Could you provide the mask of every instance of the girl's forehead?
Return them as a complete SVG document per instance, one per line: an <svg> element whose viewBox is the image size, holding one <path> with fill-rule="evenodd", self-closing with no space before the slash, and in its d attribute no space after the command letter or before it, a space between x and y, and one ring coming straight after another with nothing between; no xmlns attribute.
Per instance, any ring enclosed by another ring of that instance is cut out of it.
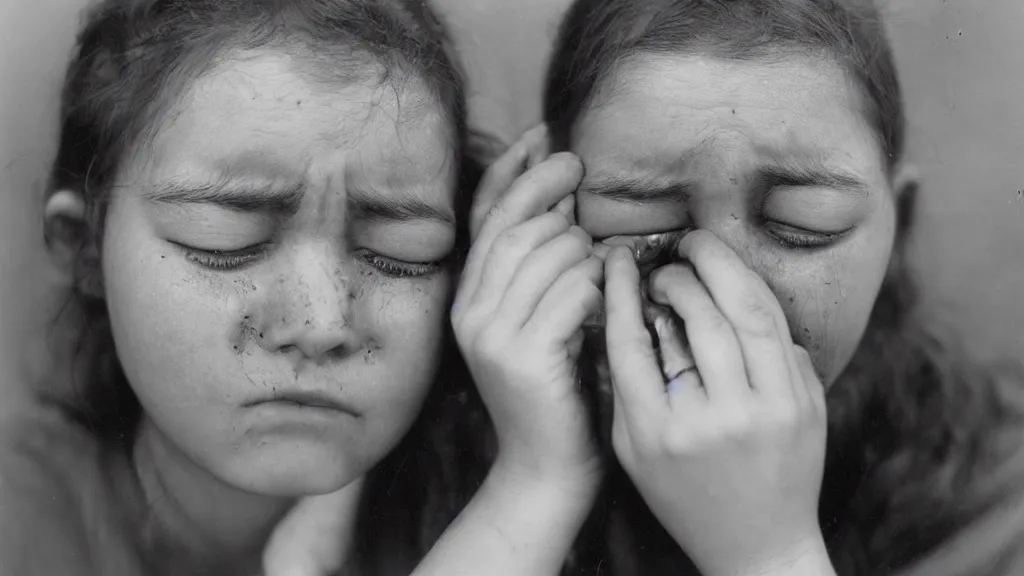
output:
<svg viewBox="0 0 1024 576"><path fill-rule="evenodd" d="M862 115L859 97L839 64L820 57L794 55L771 61L736 61L708 57L660 56L635 56L621 63L575 126L572 134L573 150L596 165L620 164L637 170L652 170L705 158L741 162L764 156L809 155L819 162L833 162L861 172L883 173L880 146Z"/></svg>
<svg viewBox="0 0 1024 576"><path fill-rule="evenodd" d="M250 173L254 179L286 181L321 180L343 177L374 181L378 187L428 187L433 182L444 189L454 177L451 131L440 108L414 80L390 86L371 78L338 85L332 89L295 68L307 65L284 54L262 52L228 60L196 79L181 99L164 117L147 145L140 149L128 170L135 172L135 177L151 181L212 178L224 173Z"/></svg>

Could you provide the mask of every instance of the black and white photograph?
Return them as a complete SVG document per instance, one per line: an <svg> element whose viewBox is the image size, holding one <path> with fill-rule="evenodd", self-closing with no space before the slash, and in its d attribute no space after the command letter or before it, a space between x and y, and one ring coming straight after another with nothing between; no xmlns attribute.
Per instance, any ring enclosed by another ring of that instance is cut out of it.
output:
<svg viewBox="0 0 1024 576"><path fill-rule="evenodd" d="M1024 576L1024 0L0 0L0 576Z"/></svg>

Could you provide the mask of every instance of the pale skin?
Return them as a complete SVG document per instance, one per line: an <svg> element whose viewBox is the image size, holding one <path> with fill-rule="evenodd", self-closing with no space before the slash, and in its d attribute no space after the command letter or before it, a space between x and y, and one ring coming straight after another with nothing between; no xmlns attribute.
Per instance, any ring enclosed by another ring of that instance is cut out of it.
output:
<svg viewBox="0 0 1024 576"><path fill-rule="evenodd" d="M146 413L134 447L137 471L158 523L222 573L253 573L261 563L270 576L329 574L345 566L365 472L392 449L416 418L438 363L452 282L443 261L454 247L455 171L447 122L422 85L407 81L400 92L373 81L332 86L308 74L304 63L272 50L236 53L192 83L155 131L125 159L108 203L101 243L84 249L98 254L98 265L79 287L106 300L121 364ZM586 505L562 506L561 493L545 482L523 482L511 468L509 475L496 474L416 574L493 573L494 559L479 555L482 535L509 520L534 525L541 539L550 518L557 534L575 532L562 521L585 513ZM61 190L49 198L46 218L97 226L79 190ZM69 267L78 247L56 243L55 256ZM539 201L531 196L508 214L519 218ZM537 561L530 560L508 573L532 573ZM532 518L528 510L540 510L549 516ZM578 179L562 187L565 197Z"/></svg>
<svg viewBox="0 0 1024 576"><path fill-rule="evenodd" d="M601 469L595 446L587 433L585 408L575 392L575 370L582 336L579 332L582 321L600 307L601 262L588 236L573 223L572 194L582 176L581 165L572 154L555 155L545 160L546 133L542 129L529 132L488 170L478 190L471 226L473 245L464 268L451 318L456 336L495 425L499 444L498 458L481 489L420 567L450 574L493 574L498 575L557 574L596 496Z"/></svg>
<svg viewBox="0 0 1024 576"><path fill-rule="evenodd" d="M893 250L896 197L910 181L902 166L890 174L848 79L833 62L796 55L771 64L678 56L640 56L623 66L577 122L569 146L587 169L575 197L578 225L596 240L612 245L640 243L645 235L682 229L674 263L656 270L645 293L630 249L614 248L603 259L607 360L615 394L613 445L616 455L664 526L707 576L833 575L816 517L827 433L824 392L845 368L862 335ZM523 419L517 440L544 451L529 458L534 464L555 458L565 446L587 447L582 430ZM655 354L642 311L653 303L674 312L683 324L685 341L658 323L662 363ZM464 345L468 358L504 367L506 380L529 364L517 352L504 355ZM570 421L574 406L559 395L560 385L548 383L555 400L545 410L562 409L563 421ZM536 394L527 379L504 386L523 397ZM567 434L542 440L533 434Z"/></svg>

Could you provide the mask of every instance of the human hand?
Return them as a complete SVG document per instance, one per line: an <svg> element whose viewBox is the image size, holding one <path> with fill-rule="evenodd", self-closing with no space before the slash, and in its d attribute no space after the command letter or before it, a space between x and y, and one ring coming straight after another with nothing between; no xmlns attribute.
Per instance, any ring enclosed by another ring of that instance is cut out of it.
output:
<svg viewBox="0 0 1024 576"><path fill-rule="evenodd" d="M698 230L682 238L677 253L690 264L672 264L655 271L650 283L650 295L654 302L671 308L682 320L689 347L667 316L654 322L660 342L661 368L642 318L638 270L628 249L616 248L607 256L605 287L608 355L615 396L613 444L617 456L657 518L707 576L777 573L780 566L816 566L814 574L831 574L816 514L824 463L826 424L824 390L807 353L793 342L780 305L764 281L744 264L736 253L710 232Z"/></svg>
<svg viewBox="0 0 1024 576"><path fill-rule="evenodd" d="M600 284L603 266L589 236L571 222L573 194L584 172L578 159L569 153L554 154L511 181L509 188L487 211L473 210L484 218L475 233L452 312L456 338L495 425L500 450L495 468L504 473L563 482L569 477L578 478L594 489L580 490L582 496L596 491L599 471L597 452L590 428L589 418L577 388L576 367L582 340L581 325L601 304ZM519 143L491 168L503 173L484 177L483 187L509 180L509 166L525 167L527 146ZM493 192L485 193L482 200L488 203Z"/></svg>

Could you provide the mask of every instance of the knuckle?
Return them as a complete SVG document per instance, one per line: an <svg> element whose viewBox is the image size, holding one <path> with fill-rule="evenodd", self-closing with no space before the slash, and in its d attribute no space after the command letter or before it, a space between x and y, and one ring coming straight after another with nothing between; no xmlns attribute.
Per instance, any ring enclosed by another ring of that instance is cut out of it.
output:
<svg viewBox="0 0 1024 576"><path fill-rule="evenodd" d="M652 345L651 338L646 332L633 334L634 333L624 333L621 331L609 331L606 333L607 345L610 352L614 350L626 354L633 354L638 350L651 347Z"/></svg>
<svg viewBox="0 0 1024 576"><path fill-rule="evenodd" d="M489 221L494 221L500 223L504 222L507 218L508 212L503 202L498 202L489 206L485 205L481 205L479 209L482 214L482 219Z"/></svg>
<svg viewBox="0 0 1024 576"><path fill-rule="evenodd" d="M788 402L778 402L771 409L766 423L769 428L776 430L785 430L793 427L803 420L803 413L795 404Z"/></svg>
<svg viewBox="0 0 1024 576"><path fill-rule="evenodd" d="M728 319L716 309L711 306L705 306L701 312L708 318L708 329L715 332L730 331L733 329L732 325Z"/></svg>
<svg viewBox="0 0 1024 576"><path fill-rule="evenodd" d="M720 420L716 431L721 439L727 441L738 441L747 439L756 428L754 419L745 410L731 410L724 415Z"/></svg>
<svg viewBox="0 0 1024 576"><path fill-rule="evenodd" d="M782 401L777 401L771 403L758 413L756 427L759 433L777 436L785 435L803 425L807 415L806 411L802 410L794 403Z"/></svg>
<svg viewBox="0 0 1024 576"><path fill-rule="evenodd" d="M506 258L522 256L528 251L528 242L521 230L517 228L509 228L500 232L497 236L491 248L493 258L497 261L502 261Z"/></svg>
<svg viewBox="0 0 1024 576"><path fill-rule="evenodd" d="M670 426L659 436L659 449L663 452L670 455L683 455L690 454L698 450L702 440L701 435L685 428L681 426Z"/></svg>
<svg viewBox="0 0 1024 576"><path fill-rule="evenodd" d="M738 323L741 329L756 337L773 337L777 331L775 319L775 314L770 305L764 298L756 294L749 294L742 299L741 318Z"/></svg>

